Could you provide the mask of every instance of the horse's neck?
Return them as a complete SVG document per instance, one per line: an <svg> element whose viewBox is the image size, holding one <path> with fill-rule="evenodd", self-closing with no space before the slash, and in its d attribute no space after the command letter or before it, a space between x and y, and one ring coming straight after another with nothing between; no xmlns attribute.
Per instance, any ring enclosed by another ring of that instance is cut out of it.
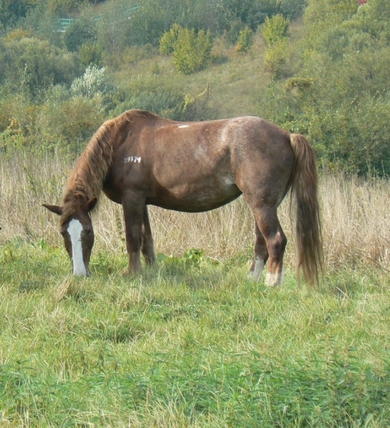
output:
<svg viewBox="0 0 390 428"><path fill-rule="evenodd" d="M88 201L94 198L98 198L102 190L104 181L111 165L104 160L104 161L98 164L93 164L87 156L84 153L76 164L70 179L68 186L68 191L70 195L73 194L75 198Z"/></svg>

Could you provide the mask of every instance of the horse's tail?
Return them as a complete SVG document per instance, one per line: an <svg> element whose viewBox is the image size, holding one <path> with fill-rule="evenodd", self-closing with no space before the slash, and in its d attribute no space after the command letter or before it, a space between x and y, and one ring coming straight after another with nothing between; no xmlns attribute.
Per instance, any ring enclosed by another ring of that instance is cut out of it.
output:
<svg viewBox="0 0 390 428"><path fill-rule="evenodd" d="M291 182L292 186L291 191L295 195L296 205L296 224L297 248L298 262L297 267L299 279L300 269L302 269L305 280L310 284L319 284L319 274L323 268L322 236L320 214L318 198L317 194L318 190L318 178L315 161L315 155L309 142L303 135L297 134L290 134L290 143L294 153L295 160L295 164Z"/></svg>

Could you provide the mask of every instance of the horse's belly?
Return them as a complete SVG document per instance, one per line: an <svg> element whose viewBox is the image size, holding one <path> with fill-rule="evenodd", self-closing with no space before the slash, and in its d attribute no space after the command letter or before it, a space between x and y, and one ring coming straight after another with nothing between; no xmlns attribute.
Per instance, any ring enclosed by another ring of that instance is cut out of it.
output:
<svg viewBox="0 0 390 428"><path fill-rule="evenodd" d="M201 212L215 209L232 201L241 195L241 192L235 184L228 184L221 187L210 186L206 185L202 186L197 185L197 186L186 185L178 186L172 189L160 189L153 197L148 200L148 203L159 206L163 208L187 212Z"/></svg>

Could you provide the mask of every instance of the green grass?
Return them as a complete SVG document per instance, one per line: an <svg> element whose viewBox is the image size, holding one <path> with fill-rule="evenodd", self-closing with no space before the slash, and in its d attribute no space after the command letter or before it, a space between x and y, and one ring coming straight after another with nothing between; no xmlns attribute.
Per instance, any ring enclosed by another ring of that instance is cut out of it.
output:
<svg viewBox="0 0 390 428"><path fill-rule="evenodd" d="M390 365L389 348L390 294L389 281L382 271L345 269L327 276L321 289L311 290L297 284L293 273L287 272L285 287L273 289L246 280L247 264L243 255L221 263L211 261L201 253L191 252L180 258L161 258L160 267L135 278L122 277L126 257L95 252L92 259L92 275L87 281L69 276L70 266L64 250L50 247L41 240L36 246L15 240L0 247L0 341L0 426L189 427L331 427L387 427L390 422Z"/></svg>

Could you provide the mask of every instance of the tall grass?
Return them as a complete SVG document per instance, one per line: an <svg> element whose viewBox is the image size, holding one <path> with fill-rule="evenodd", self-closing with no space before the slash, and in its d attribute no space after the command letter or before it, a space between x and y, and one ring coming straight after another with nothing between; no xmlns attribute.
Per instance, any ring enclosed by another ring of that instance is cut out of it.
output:
<svg viewBox="0 0 390 428"><path fill-rule="evenodd" d="M321 202L325 253L327 270L337 270L347 266L368 265L390 271L390 243L388 235L390 228L390 217L388 213L388 203L390 192L389 181L382 179L361 180L355 177L346 178L341 175L327 175L321 176L319 193ZM17 239L31 243L44 241L51 246L62 245L57 229L57 219L40 205L44 203L60 204L66 180L73 165L56 157L40 160L21 156L9 160L5 159L1 164L0 189L0 224L3 228L0 235L0 244ZM187 214L150 207L152 225L157 251L169 255L180 256L189 248L202 249L208 257L217 260L225 260L239 254L251 259L254 240L254 221L251 213L244 201L240 199L220 209L200 214ZM113 252L125 254L125 245L121 206L113 203L102 195L99 209L94 216L94 224L97 240L95 252ZM294 219L290 217L289 201L287 197L279 210L280 219L289 241L286 256L287 265L294 267Z"/></svg>
<svg viewBox="0 0 390 428"><path fill-rule="evenodd" d="M140 277L128 278L120 274L127 264L121 208L103 198L94 219L97 241L91 261L92 275L86 281L70 276L70 266L57 229L57 219L40 206L42 202L59 203L72 164L56 157L39 160L21 155L12 159L2 159L0 182L0 357L0 425L5 427L80 426L107 427L360 427L389 427L390 370L388 325L390 321L389 258L387 199L389 195L389 183L384 180L361 181L337 176L322 176L320 186L327 272L321 289L311 290L296 285L293 245L288 245L286 283L282 288L271 289L245 279L253 248L253 218L242 199L214 212L190 215L151 208L157 250L163 254L159 269L146 269ZM288 201L280 209L281 223L293 244L292 226Z"/></svg>

